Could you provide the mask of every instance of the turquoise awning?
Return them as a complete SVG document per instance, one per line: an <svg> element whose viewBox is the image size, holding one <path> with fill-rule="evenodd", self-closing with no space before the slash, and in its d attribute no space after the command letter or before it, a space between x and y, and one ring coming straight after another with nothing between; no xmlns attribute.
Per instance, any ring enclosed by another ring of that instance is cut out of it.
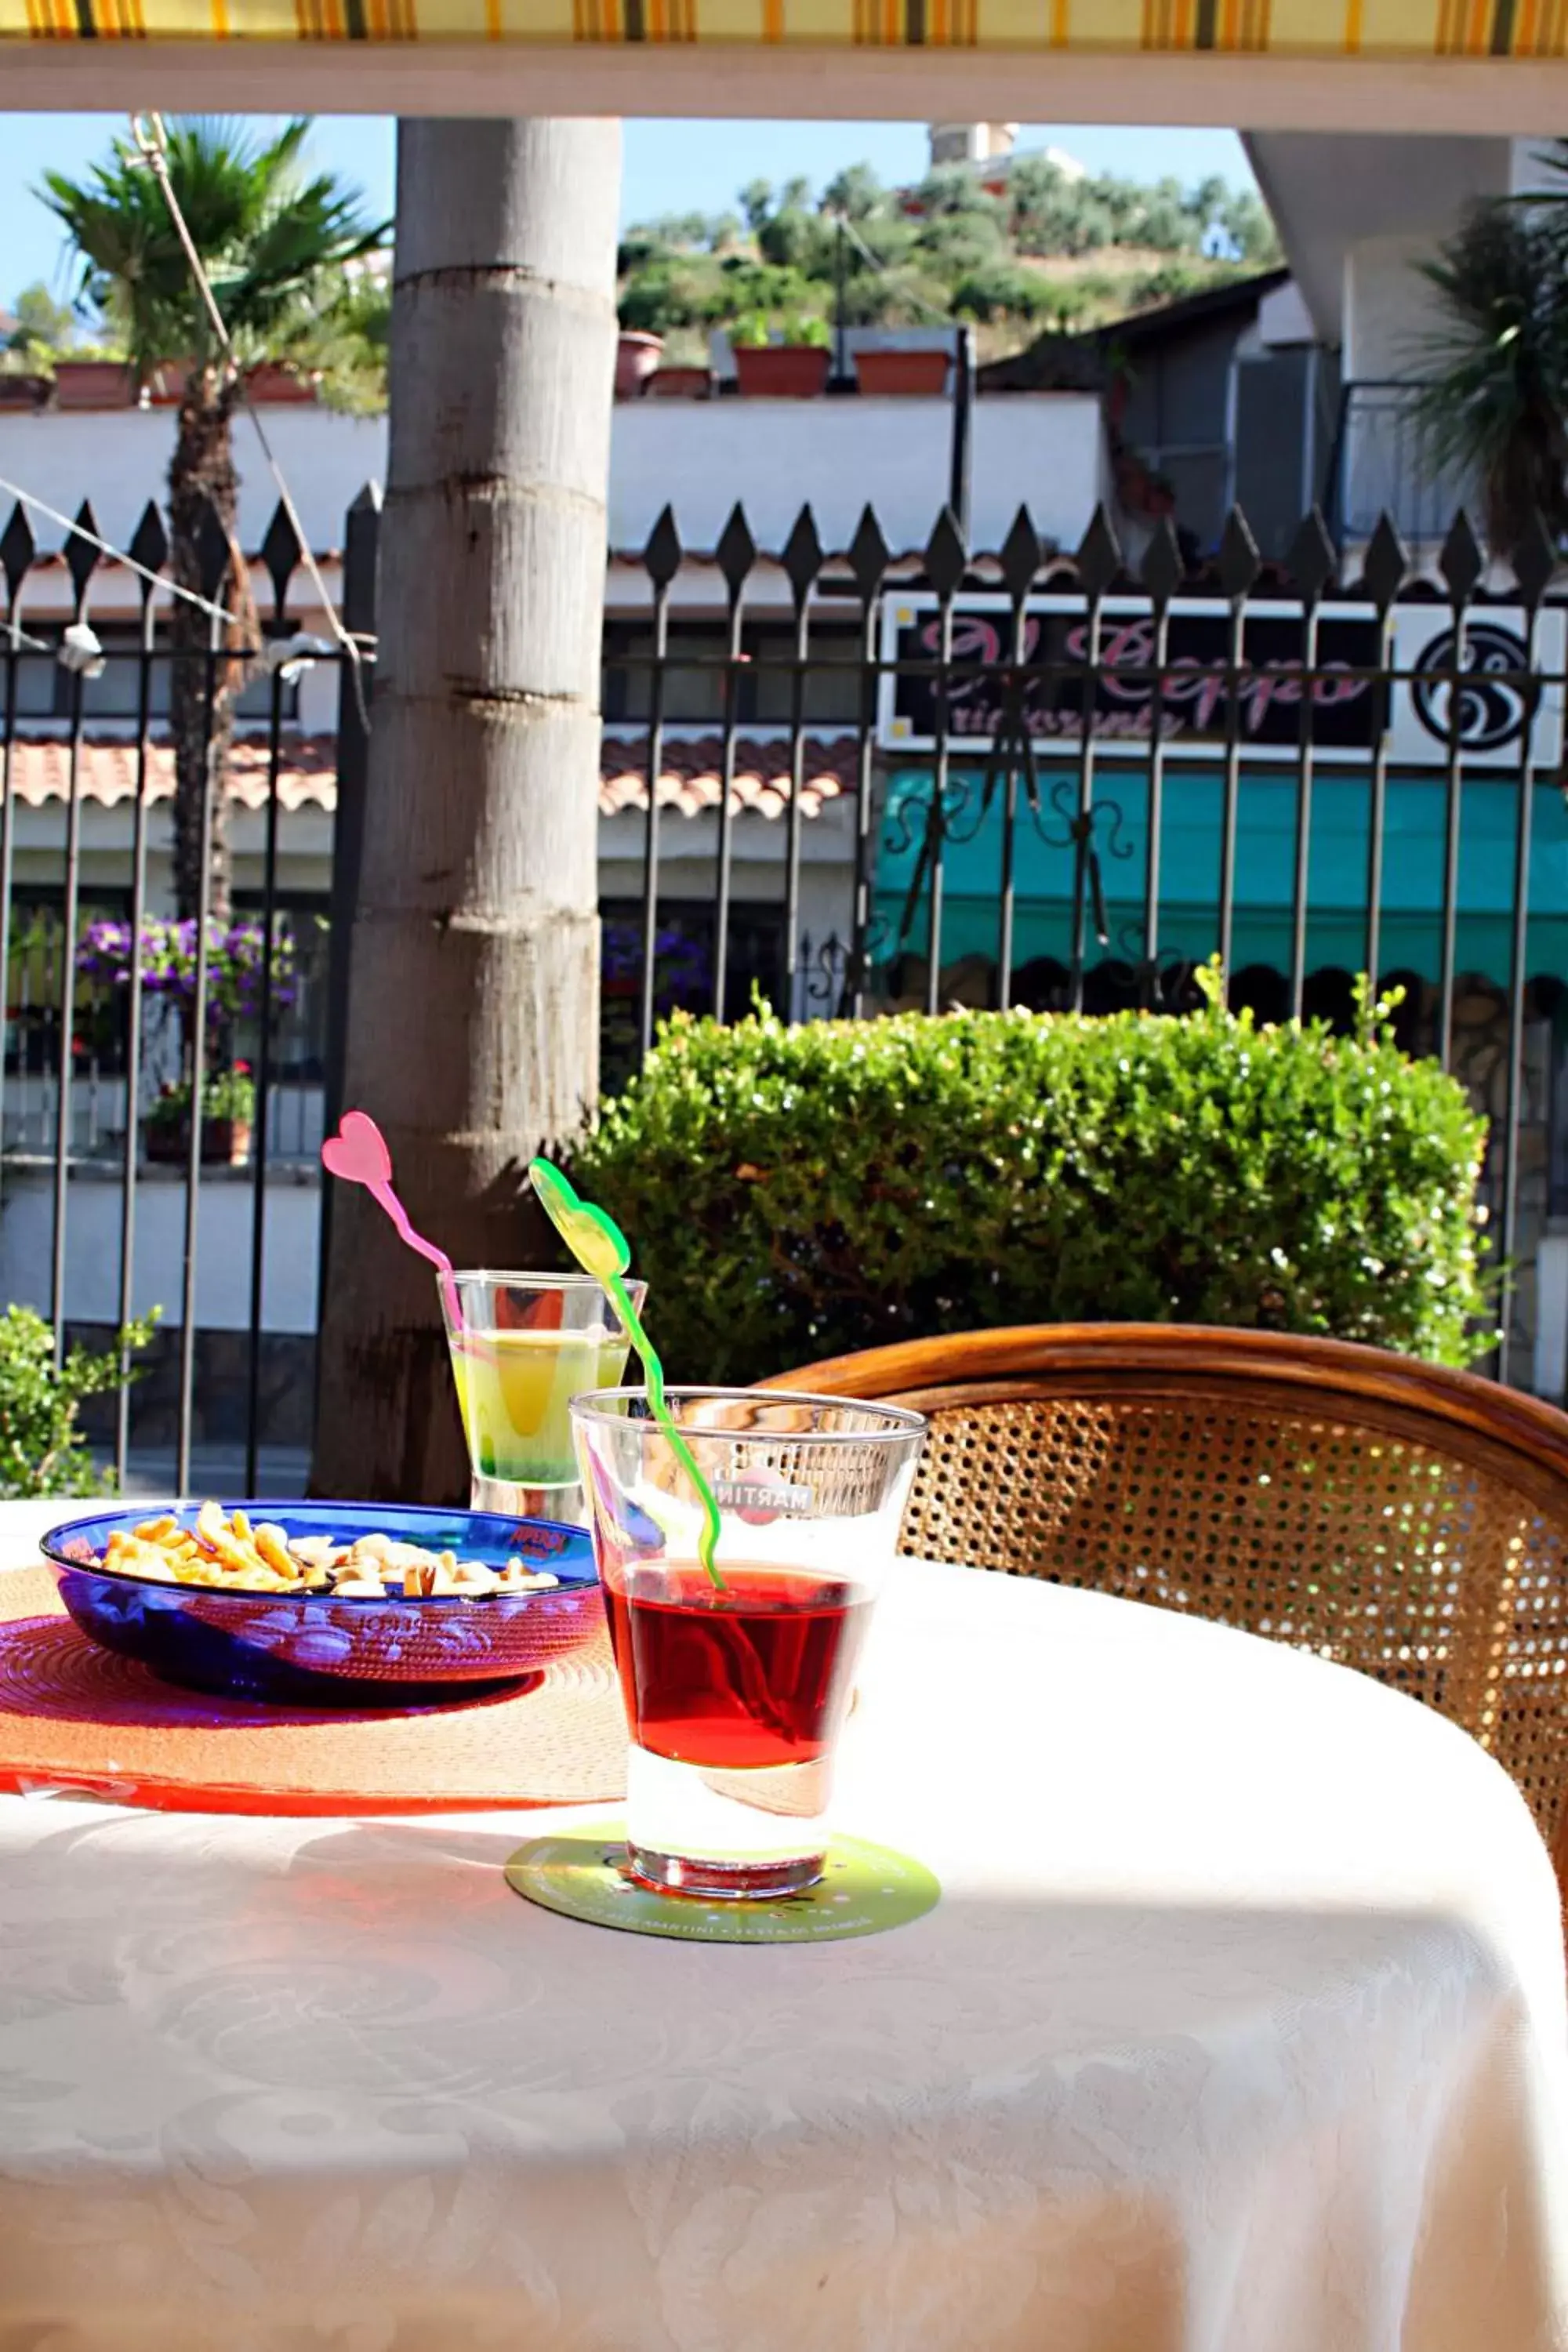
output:
<svg viewBox="0 0 1568 2352"><path fill-rule="evenodd" d="M1437 980L1440 967L1447 787L1441 774L1391 776L1387 784L1379 966ZM1362 969L1366 961L1371 778L1337 770L1313 778L1308 890L1307 968ZM1291 773L1243 771L1237 805L1233 971L1258 963L1289 970L1299 794ZM1159 944L1163 953L1204 960L1217 949L1224 783L1220 771L1171 766L1165 775L1160 838ZM1510 971L1518 782L1494 774L1468 780L1461 788L1456 969L1507 985ZM1019 779L1015 856L1014 965L1070 955L1074 858L1066 822L1077 807L1077 768L1058 766L1040 771L1041 807L1037 819ZM950 770L950 835L943 853L942 964L997 953L1004 822L1001 790L981 809L982 769ZM1149 844L1149 781L1146 770L1098 761L1095 837L1106 904L1108 944L1087 933L1089 962L1142 957ZM931 804L931 772L910 767L890 777L875 878L879 961L903 951L924 957L929 939L929 877L922 877L911 920L900 940ZM1568 977L1568 808L1557 783L1542 782L1532 792L1527 974Z"/></svg>

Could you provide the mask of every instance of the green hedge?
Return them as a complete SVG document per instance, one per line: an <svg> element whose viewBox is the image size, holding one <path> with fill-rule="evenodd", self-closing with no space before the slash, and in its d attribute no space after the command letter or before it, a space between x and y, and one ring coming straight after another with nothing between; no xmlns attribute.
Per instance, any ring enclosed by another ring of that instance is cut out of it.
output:
<svg viewBox="0 0 1568 2352"><path fill-rule="evenodd" d="M650 1291L650 1323L673 1378L751 1381L818 1358L903 1338L1005 1324L1081 1320L1170 1320L1332 1334L1457 1365L1489 1344L1475 1196L1486 1126L1436 1064L1409 1061L1365 1009L1358 1038L1314 1026L1260 1027L1221 1008L1211 979L1207 1009L1190 1018L971 1013L787 1027L764 1011L733 1027L676 1017L639 1077L610 1103L575 1162L579 1184L622 1222Z"/></svg>

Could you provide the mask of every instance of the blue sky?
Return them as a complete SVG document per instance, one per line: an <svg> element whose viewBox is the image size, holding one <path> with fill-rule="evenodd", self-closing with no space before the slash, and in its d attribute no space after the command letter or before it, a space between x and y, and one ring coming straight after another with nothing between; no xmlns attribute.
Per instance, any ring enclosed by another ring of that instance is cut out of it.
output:
<svg viewBox="0 0 1568 2352"><path fill-rule="evenodd" d="M635 120L626 123L622 217L631 222L666 212L725 209L741 185L758 176L779 182L799 173L819 185L842 165L866 160L888 181L911 179L925 167L926 138L924 125L852 122L693 122ZM77 174L103 152L124 118L81 114L8 115L0 159L1 303L38 278L66 291L57 226L32 193L47 168ZM1187 183L1216 173L1240 184L1251 184L1243 152L1233 131L1035 125L1023 130L1021 145L1060 144L1093 171L1114 171L1149 180L1171 173ZM322 117L311 142L318 161L361 187L373 209L391 214L394 126L383 118Z"/></svg>

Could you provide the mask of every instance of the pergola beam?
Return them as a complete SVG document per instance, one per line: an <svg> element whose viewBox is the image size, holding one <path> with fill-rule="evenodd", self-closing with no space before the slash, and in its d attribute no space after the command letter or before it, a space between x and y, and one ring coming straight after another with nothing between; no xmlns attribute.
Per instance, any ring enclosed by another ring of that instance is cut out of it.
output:
<svg viewBox="0 0 1568 2352"><path fill-rule="evenodd" d="M1568 118L1568 60L1353 57L1323 59L1171 52L1120 54L930 47L624 43L530 43L55 40L0 42L0 110L113 110L156 106L170 111L282 110L437 116L638 116L920 121L1016 119L1402 133L1553 136Z"/></svg>

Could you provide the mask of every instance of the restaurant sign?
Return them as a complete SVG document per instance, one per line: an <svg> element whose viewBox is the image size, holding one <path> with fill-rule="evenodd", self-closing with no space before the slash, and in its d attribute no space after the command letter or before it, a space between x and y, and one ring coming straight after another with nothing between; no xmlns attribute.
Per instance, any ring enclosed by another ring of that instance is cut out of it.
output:
<svg viewBox="0 0 1568 2352"><path fill-rule="evenodd" d="M1382 739L1394 764L1440 767L1448 758L1456 728L1466 767L1518 768L1524 755L1548 772L1562 761L1565 612L1553 605L1538 615L1531 646L1525 611L1503 605L1473 608L1458 629L1451 608L1436 602L1394 608L1387 669L1381 664L1379 615L1370 604L1322 606L1310 687L1310 740L1319 761L1361 765ZM1147 598L1105 598L1088 695L1095 744L1118 756L1146 756L1157 725L1168 758L1215 761L1234 736L1251 763L1295 761L1302 740L1305 630L1300 604L1265 599L1247 605L1239 666L1231 672L1231 607L1220 599L1173 599L1163 667L1155 677L1156 625ZM1037 754L1053 744L1081 745L1091 646L1090 620L1081 596L1039 596L1025 605L1022 675L1014 665L1012 603L1002 595L963 598L953 608L946 730L953 755L988 754L1000 740L1016 745L1026 730ZM933 594L890 596L884 610L878 740L886 751L912 754L935 749L939 719L939 606Z"/></svg>

